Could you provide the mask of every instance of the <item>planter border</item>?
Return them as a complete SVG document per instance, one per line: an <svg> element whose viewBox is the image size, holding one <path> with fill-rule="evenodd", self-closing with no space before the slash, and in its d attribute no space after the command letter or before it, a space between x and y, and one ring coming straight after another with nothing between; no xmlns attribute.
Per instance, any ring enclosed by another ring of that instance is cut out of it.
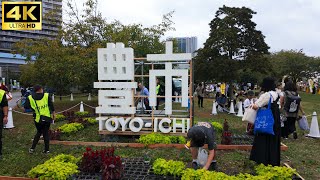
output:
<svg viewBox="0 0 320 180"><path fill-rule="evenodd" d="M300 180L305 180L297 171L296 175L300 178L302 179ZM283 164L288 168L293 169L289 164L285 163Z"/></svg>
<svg viewBox="0 0 320 180"><path fill-rule="evenodd" d="M50 144L59 145L66 145L77 146L75 145L88 146L107 147L125 147L138 148L142 148L147 147L151 149L158 148L171 148L184 149L186 145L182 144L154 144L146 146L144 144L138 143L127 143L107 142L91 142L71 141L64 141L52 140L51 139ZM220 144L218 145L217 146L217 150L250 150L252 149L252 145L224 145ZM286 144L281 143L281 150L284 151L288 150L288 146L284 145ZM38 141L42 143L43 143L43 140ZM205 145L205 148L207 148L207 145Z"/></svg>

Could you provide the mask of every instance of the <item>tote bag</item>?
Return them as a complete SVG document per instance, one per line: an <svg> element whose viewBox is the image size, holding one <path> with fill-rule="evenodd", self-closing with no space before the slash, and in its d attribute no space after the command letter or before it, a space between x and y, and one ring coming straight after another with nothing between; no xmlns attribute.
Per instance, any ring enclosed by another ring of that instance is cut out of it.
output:
<svg viewBox="0 0 320 180"><path fill-rule="evenodd" d="M199 147L198 152L198 156L197 160L199 165L202 167L206 165L208 157L208 152L204 149L201 147Z"/></svg>
<svg viewBox="0 0 320 180"><path fill-rule="evenodd" d="M301 116L303 117L299 120L298 121L299 126L301 130L305 130L303 131L309 130L309 126L306 116Z"/></svg>
<svg viewBox="0 0 320 180"><path fill-rule="evenodd" d="M274 119L271 108L271 93L270 95L270 100L269 98L268 108L266 109L260 109L258 110L254 126L254 134L261 133L265 134L269 134L274 135L273 127L274 123Z"/></svg>
<svg viewBox="0 0 320 180"><path fill-rule="evenodd" d="M256 110L252 109L252 107L249 107L245 109L245 111L244 115L242 119L242 121L245 121L249 123L254 124L255 120L256 120L257 112Z"/></svg>

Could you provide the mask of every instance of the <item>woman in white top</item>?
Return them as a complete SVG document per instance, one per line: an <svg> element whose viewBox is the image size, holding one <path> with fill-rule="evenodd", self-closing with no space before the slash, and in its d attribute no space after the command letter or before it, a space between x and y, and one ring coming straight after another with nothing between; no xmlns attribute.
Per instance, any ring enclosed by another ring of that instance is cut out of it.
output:
<svg viewBox="0 0 320 180"><path fill-rule="evenodd" d="M274 119L274 125L273 127L274 135L268 134L259 133L255 134L254 140L250 156L250 160L252 160L259 164L278 166L280 165L280 144L281 136L280 114L279 107L277 103L279 97L277 92L275 90L276 84L275 86L275 81L272 77L263 78L263 82L260 90L264 92L254 104L252 109L257 109L267 107L271 97L271 108Z"/></svg>

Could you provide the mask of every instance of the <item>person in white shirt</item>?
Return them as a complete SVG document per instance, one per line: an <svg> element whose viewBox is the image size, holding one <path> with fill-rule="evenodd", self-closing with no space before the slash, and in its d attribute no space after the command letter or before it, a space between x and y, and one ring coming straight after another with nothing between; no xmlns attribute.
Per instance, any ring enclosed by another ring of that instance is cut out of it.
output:
<svg viewBox="0 0 320 180"><path fill-rule="evenodd" d="M257 110L260 108L264 108L268 107L268 103L271 101L270 105L272 111L274 122L273 127L274 135L269 134L259 133L255 134L254 141L252 147L250 156L250 160L254 161L258 164L270 165L275 166L280 166L280 150L281 134L280 117L280 113L279 106L277 103L279 97L277 92L275 90L276 86L274 78L268 77L264 78L261 87L261 89L264 93L260 95L259 99L256 101L252 107L253 109Z"/></svg>
<svg viewBox="0 0 320 180"><path fill-rule="evenodd" d="M254 104L254 103L253 99L255 94L254 93L253 91L248 91L247 94L247 100L246 98L243 104L243 106L246 112L246 109L250 107L250 105ZM253 126L254 128L253 124L249 123L247 125L246 131L248 135L253 135Z"/></svg>

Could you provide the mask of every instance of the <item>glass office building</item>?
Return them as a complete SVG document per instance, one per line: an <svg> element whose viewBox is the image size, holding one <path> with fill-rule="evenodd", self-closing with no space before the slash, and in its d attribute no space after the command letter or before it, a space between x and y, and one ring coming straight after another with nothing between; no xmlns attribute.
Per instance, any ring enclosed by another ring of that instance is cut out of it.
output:
<svg viewBox="0 0 320 180"><path fill-rule="evenodd" d="M12 52L13 44L20 41L24 39L36 39L47 38L52 39L56 37L62 22L62 0L22 0L25 1L42 1L42 30L18 30L12 31L6 30L2 30L2 0L0 0L0 15L1 19L0 24L1 31L0 32L0 67L2 67L2 76L10 78L10 73L13 74L19 73L19 64L25 64L25 57L18 55L13 55ZM43 20L46 13L53 11L55 11L55 17L51 18L57 23L52 23L52 21ZM5 1L13 2L18 1L16 2L21 2L21 0L7 0Z"/></svg>
<svg viewBox="0 0 320 180"><path fill-rule="evenodd" d="M175 37L177 38L173 38L177 40L178 46L179 51L183 53L194 53L197 49L197 37Z"/></svg>

